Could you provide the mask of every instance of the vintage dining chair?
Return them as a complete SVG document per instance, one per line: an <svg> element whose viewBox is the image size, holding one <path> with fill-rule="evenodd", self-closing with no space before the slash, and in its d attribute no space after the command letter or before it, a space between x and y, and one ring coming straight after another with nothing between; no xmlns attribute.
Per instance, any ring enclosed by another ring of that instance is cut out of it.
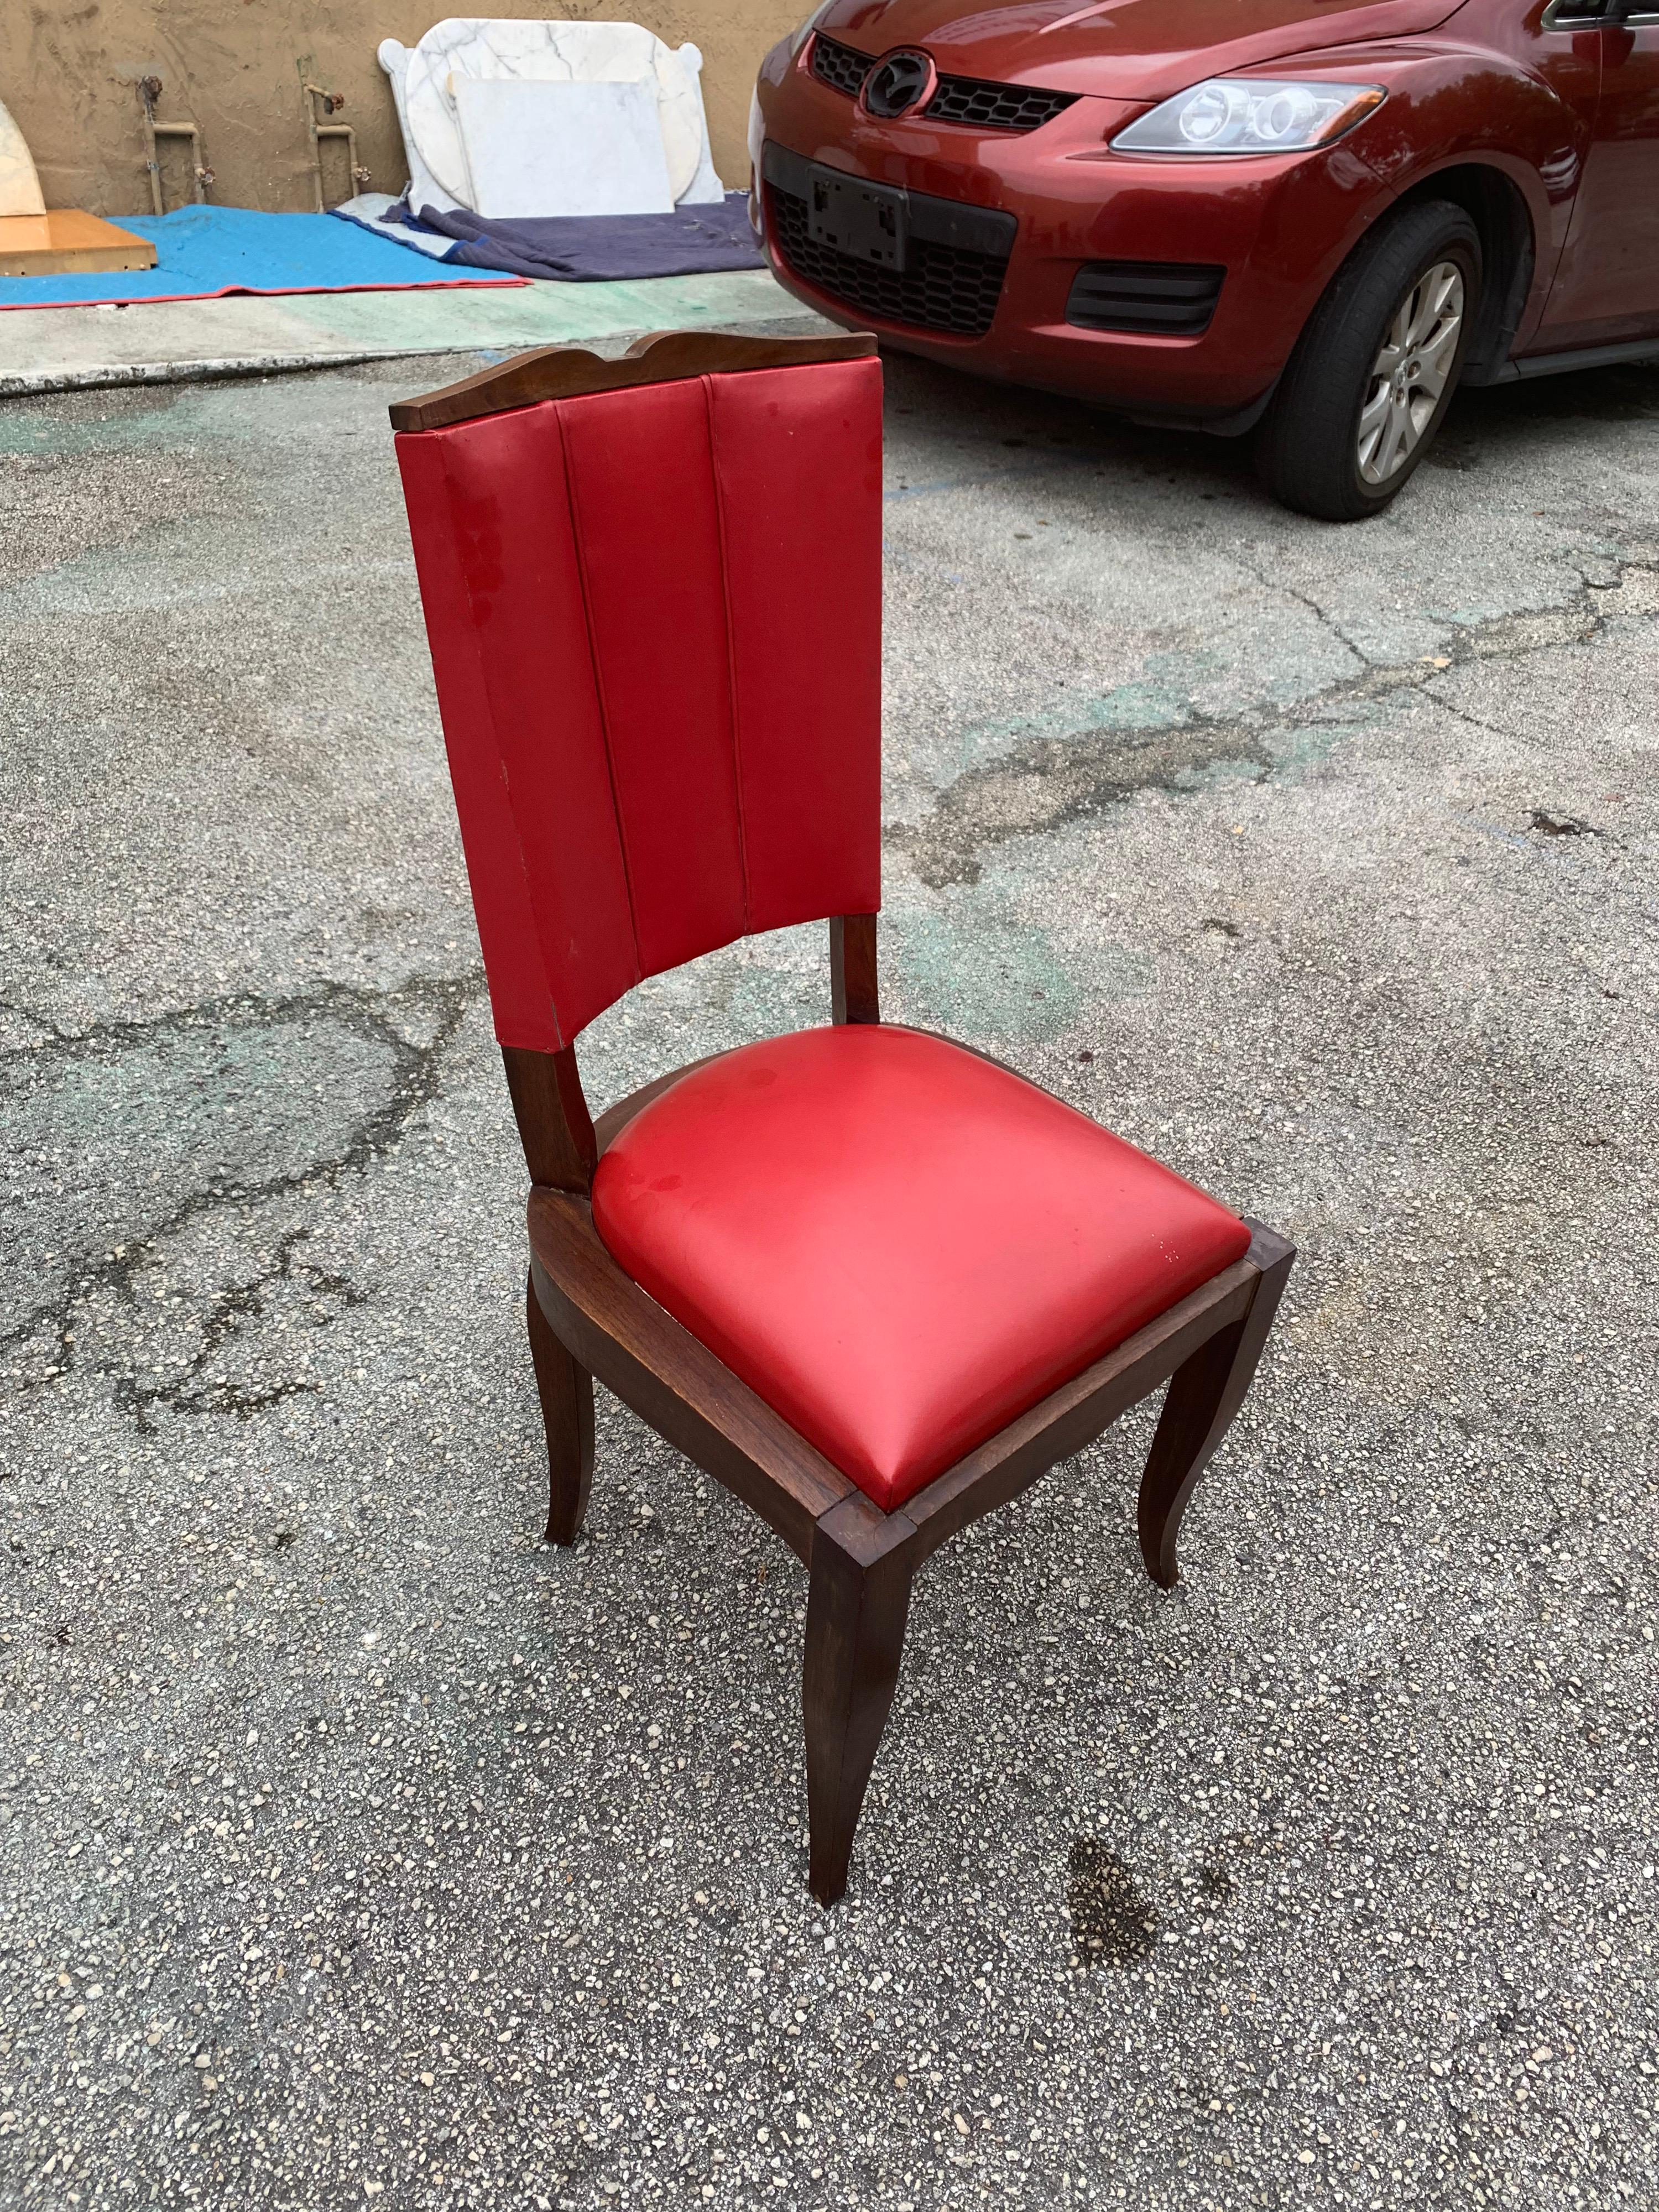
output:
<svg viewBox="0 0 1659 2212"><path fill-rule="evenodd" d="M871 338L763 339L667 332L608 361L573 348L535 352L391 410L492 1011L530 1176L528 1328L550 1461L550 1540L574 1542L590 1490L595 1376L771 1525L809 1568L804 1681L811 1890L827 1905L844 1892L854 1829L895 1688L915 1570L946 1537L1008 1501L1168 1382L1139 1498L1139 1539L1149 1572L1170 1587L1183 1508L1251 1382L1294 1250L1023 1078L973 1050L878 1017L881 368ZM581 1029L641 980L750 933L828 919L833 1024L738 1048L657 1079L590 1121L574 1055Z"/></svg>

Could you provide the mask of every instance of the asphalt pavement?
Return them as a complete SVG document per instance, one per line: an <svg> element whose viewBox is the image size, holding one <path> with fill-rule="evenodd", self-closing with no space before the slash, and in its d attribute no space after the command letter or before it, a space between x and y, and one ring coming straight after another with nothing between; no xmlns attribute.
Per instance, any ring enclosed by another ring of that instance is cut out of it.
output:
<svg viewBox="0 0 1659 2212"><path fill-rule="evenodd" d="M805 1577L764 1528L604 1395L589 1533L569 1553L538 1544L545 1474L521 1316L523 1174L489 1025L385 413L389 400L471 368L464 361L15 400L0 410L0 1116L8 1173L0 1261L0 2201L50 2207L884 2207L1629 2208L1658 2204L1655 1005L1659 977L1659 372L1607 372L1463 398L1433 459L1385 520L1340 530L1275 509L1236 449L890 362L885 1005L1017 1065L1301 1247L1282 1322L1251 1399L1191 1510L1176 1593L1146 1579L1132 1525L1148 1410L929 1563L844 1903L826 1915L805 1893L799 1674ZM641 989L583 1040L596 1104L695 1054L827 1015L817 929L742 946Z"/></svg>

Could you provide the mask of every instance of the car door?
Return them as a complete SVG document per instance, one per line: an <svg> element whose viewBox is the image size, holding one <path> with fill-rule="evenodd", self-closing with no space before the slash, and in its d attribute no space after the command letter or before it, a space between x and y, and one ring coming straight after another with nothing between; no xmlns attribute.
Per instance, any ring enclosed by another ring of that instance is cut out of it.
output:
<svg viewBox="0 0 1659 2212"><path fill-rule="evenodd" d="M1557 0L1550 13L1559 28L1592 32L1601 48L1601 82L1589 148L1565 245L1538 336L1553 348L1615 343L1659 332L1659 0L1620 16L1595 7L1593 0Z"/></svg>

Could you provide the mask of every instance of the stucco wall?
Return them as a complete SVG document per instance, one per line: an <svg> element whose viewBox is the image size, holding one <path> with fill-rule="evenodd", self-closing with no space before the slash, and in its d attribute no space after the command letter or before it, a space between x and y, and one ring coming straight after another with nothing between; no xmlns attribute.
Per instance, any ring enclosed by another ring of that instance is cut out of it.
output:
<svg viewBox="0 0 1659 2212"><path fill-rule="evenodd" d="M151 73L164 82L159 115L198 125L215 180L209 197L222 204L273 210L302 209L313 204L301 71L347 100L338 120L354 124L372 189L398 191L407 174L388 83L374 57L380 41L389 35L411 45L443 12L430 0L0 0L0 93L32 148L49 206L78 206L107 216L147 211L149 203L137 80ZM690 38L704 52L704 91L716 164L730 188L747 184L744 139L750 85L761 55L812 5L804 0L654 0L636 9L562 0L558 11L570 19L638 20L673 46ZM185 192L184 141L164 156L170 204ZM324 155L329 201L347 196L343 151ZM554 12L549 6L489 0L490 14L532 18Z"/></svg>

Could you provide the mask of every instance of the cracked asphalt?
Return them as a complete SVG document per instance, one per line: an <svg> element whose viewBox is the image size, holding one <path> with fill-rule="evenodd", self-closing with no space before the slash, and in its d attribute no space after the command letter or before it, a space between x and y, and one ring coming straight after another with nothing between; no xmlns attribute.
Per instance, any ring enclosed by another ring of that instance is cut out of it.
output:
<svg viewBox="0 0 1659 2212"><path fill-rule="evenodd" d="M0 1245L0 2198L39 2206L1034 2207L1650 2208L1656 2203L1655 1065L1659 379L1628 370L1464 398L1430 465L1385 520L1340 531L1273 508L1237 453L893 360L889 371L886 1006L1009 1060L1298 1243L1302 1256L1265 1370L1189 1515L1176 1593L1144 1578L1132 1530L1146 1412L929 1564L844 1905L825 1916L805 1894L798 1671L805 1578L765 1529L603 1396L590 1532L571 1554L538 1547L542 1448L521 1317L521 1184L451 811L384 409L471 362L12 403L0 416L5 1236ZM747 945L644 988L584 1040L596 1103L696 1053L824 1016L817 930Z"/></svg>

